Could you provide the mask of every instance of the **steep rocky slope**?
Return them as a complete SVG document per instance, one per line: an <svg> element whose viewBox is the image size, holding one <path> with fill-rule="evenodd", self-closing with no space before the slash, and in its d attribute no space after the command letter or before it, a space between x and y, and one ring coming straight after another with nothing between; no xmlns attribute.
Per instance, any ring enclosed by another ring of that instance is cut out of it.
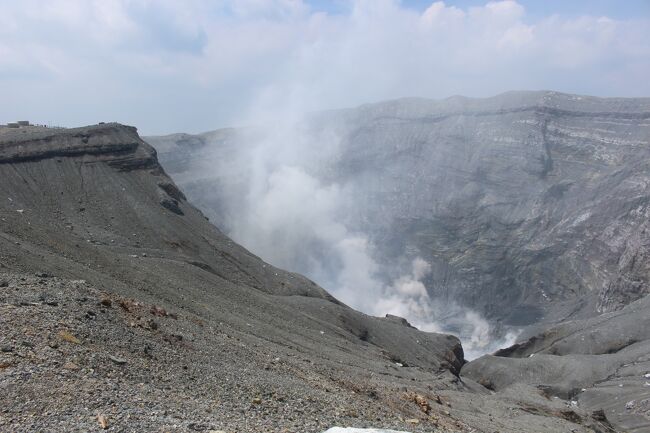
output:
<svg viewBox="0 0 650 433"><path fill-rule="evenodd" d="M649 293L650 272L648 218L650 214L650 99L598 98L547 92L513 92L486 99L455 97L444 100L406 99L366 105L353 109L314 114L298 128L302 146L335 142L318 155L303 160L306 170L325 184L335 183L352 192L344 223L352 230L366 233L377 248L377 260L388 269L402 256L422 257L434 267L426 282L430 294L438 299L459 302L503 323L518 326L589 316L617 309ZM271 133L262 129L226 129L195 136L184 134L146 138L160 150L163 164L191 198L227 232L236 223L236 211L250 187L245 178L255 173L239 169L242 151L266 140Z"/></svg>
<svg viewBox="0 0 650 433"><path fill-rule="evenodd" d="M650 430L650 322L650 297L646 296L620 310L584 320L569 321L548 329L522 343L497 352L495 356L487 355L464 366L462 370L463 377L470 378L494 390L501 390L523 383L537 387L550 396L571 401L574 406L593 411L603 411L603 415L620 431L631 432L644 432Z"/></svg>
<svg viewBox="0 0 650 433"><path fill-rule="evenodd" d="M135 129L118 125L101 125L96 127L12 138L5 137L0 148L0 194L4 195L2 225L3 263L11 269L41 270L70 278L84 279L97 285L129 295L135 292L164 299L172 304L211 314L203 304L219 305L218 313L240 323L252 318L271 326L261 331L266 339L315 333L302 344L320 346L321 318L330 318L338 336L357 341L362 334L365 341L404 357L407 362L437 369L441 364L457 370L462 357L458 341L452 337L417 333L387 319L381 320L359 314L342 305L314 283L297 274L290 274L268 265L224 236L190 205L157 163L155 151L138 137ZM406 343L401 349L394 345Z"/></svg>
<svg viewBox="0 0 650 433"><path fill-rule="evenodd" d="M111 124L68 130L45 130L4 134L0 139L0 370L0 428L11 431L141 431L320 432L333 425L377 426L418 431L604 431L607 423L578 408L567 408L565 402L549 400L529 386L517 396L506 392L498 396L469 379L461 379L462 350L456 337L417 331L399 318L373 318L349 309L306 278L270 266L223 235L191 205L158 164L155 151L138 137L135 128Z"/></svg>

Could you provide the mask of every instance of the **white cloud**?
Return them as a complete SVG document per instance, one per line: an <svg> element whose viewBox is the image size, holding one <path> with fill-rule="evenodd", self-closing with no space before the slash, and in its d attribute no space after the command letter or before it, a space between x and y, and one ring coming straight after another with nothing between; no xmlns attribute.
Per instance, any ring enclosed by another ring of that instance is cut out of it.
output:
<svg viewBox="0 0 650 433"><path fill-rule="evenodd" d="M237 16L242 17L260 17L258 16L277 18L296 18L308 14L309 8L300 0L278 0L274 1L262 0L238 0L236 1L228 2L231 9Z"/></svg>
<svg viewBox="0 0 650 433"><path fill-rule="evenodd" d="M13 1L0 0L0 87L5 103L0 110L0 118L58 116L63 124L96 121L98 115L142 125L146 132L207 129L239 121L252 105L260 108L260 94L268 107L284 103L287 97L309 110L345 106L400 96L442 97L457 94L484 96L515 88L543 88L582 93L631 96L649 94L650 23L646 20L619 21L605 17L567 18L555 15L530 21L523 6L514 1L497 1L464 10L437 0L421 13L401 5L397 0L354 0L347 13L331 15L313 10L300 0L232 0L210 1L94 0ZM93 88L92 110L83 94ZM40 100L60 101L56 103L35 104ZM187 115L186 106L192 106L193 116ZM129 105L119 104L127 97Z"/></svg>
<svg viewBox="0 0 650 433"><path fill-rule="evenodd" d="M443 1L436 1L427 8L422 15L421 20L426 24L430 26L455 25L465 18L466 15L464 11L454 6L447 7Z"/></svg>

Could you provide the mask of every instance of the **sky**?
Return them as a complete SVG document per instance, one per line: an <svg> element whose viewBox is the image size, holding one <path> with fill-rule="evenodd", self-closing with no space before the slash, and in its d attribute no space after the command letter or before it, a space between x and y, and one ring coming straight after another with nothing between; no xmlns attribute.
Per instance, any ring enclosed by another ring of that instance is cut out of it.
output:
<svg viewBox="0 0 650 433"><path fill-rule="evenodd" d="M81 0L0 0L0 123L23 119L55 125L77 126L105 121L117 121L136 126L145 135L178 132L197 132L252 123L271 112L302 112L351 106L388 99L411 96L441 98L459 94L479 98L511 90L550 90L600 96L650 97L650 0L492 1L463 0L440 2L425 0Z"/></svg>

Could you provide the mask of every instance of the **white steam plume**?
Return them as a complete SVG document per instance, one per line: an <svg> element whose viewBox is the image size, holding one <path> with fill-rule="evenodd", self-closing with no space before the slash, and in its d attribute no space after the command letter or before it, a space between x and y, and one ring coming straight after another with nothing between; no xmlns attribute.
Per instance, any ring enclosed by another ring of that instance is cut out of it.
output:
<svg viewBox="0 0 650 433"><path fill-rule="evenodd" d="M265 133L237 147L239 155L227 159L237 161L236 167L219 167L220 155L202 162L204 170L230 170L238 180L241 194L234 194L237 203L226 203L226 207L232 208L231 217L220 223L235 240L274 265L305 274L346 304L369 314L380 316L391 314L406 318L416 327L429 332L452 332L462 339L468 359L495 349L506 341L493 341L493 330L488 322L475 311L432 298L424 282L431 273L431 265L420 257L403 257L395 262L406 264L403 270L388 271L367 233L352 230L345 224L348 216L355 213L357 186L337 179L326 183L319 174L323 167L337 158L341 140L335 131L327 130L315 133L284 107L277 117L270 118L259 128Z"/></svg>

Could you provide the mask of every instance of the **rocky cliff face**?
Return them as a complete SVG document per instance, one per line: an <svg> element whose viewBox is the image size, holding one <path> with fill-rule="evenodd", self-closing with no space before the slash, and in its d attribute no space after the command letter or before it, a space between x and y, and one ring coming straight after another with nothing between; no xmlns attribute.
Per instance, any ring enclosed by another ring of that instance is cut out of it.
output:
<svg viewBox="0 0 650 433"><path fill-rule="evenodd" d="M487 99L452 98L441 101L406 99L368 105L353 109L315 114L301 126L302 141L320 143L324 133L336 136L335 150L323 151L323 158L310 158L306 169L324 183L337 183L352 191L354 202L346 208L346 224L352 230L366 232L376 246L381 266L391 267L399 256L422 257L434 267L425 285L436 298L458 301L507 324L521 325L586 316L614 310L648 293L650 275L648 218L650 211L650 99L604 99L547 92L514 92ZM245 195L244 173L229 171L242 149L264 139L264 132L247 130L222 130L197 136L179 135L146 139L160 150L163 164L194 201L228 231L237 202L232 196ZM200 170L211 159L213 171Z"/></svg>

